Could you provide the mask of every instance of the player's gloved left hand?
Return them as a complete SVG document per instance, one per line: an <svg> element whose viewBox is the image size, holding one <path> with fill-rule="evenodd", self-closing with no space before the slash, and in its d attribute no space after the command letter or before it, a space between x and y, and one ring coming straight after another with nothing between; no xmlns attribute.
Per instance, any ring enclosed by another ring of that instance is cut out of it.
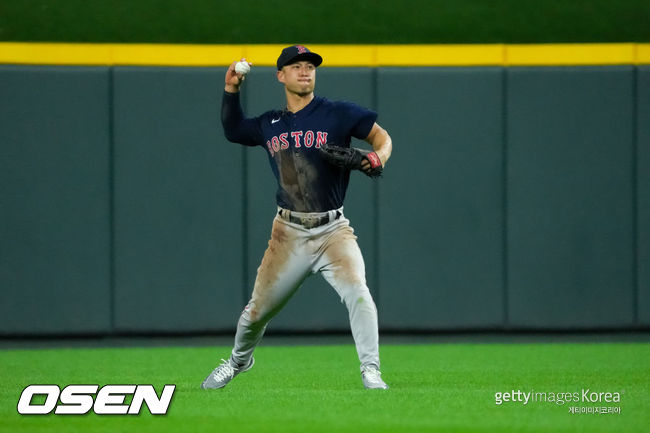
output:
<svg viewBox="0 0 650 433"><path fill-rule="evenodd" d="M351 170L360 170L368 176L372 178L376 178L381 176L383 171L383 166L380 159L376 153L372 151L368 151L352 147L346 148L328 144L321 147L320 151L326 161L334 165Z"/></svg>

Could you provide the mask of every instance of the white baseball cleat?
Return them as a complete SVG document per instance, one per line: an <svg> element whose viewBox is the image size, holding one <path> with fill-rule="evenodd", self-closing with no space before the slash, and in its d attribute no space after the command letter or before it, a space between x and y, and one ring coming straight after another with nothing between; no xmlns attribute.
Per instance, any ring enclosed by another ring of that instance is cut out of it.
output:
<svg viewBox="0 0 650 433"><path fill-rule="evenodd" d="M375 366L371 365L369 366L362 367L362 371L361 373L363 384L366 389L388 389L389 387L381 378L381 373Z"/></svg>
<svg viewBox="0 0 650 433"><path fill-rule="evenodd" d="M221 364L211 372L201 385L201 388L206 389L216 389L225 387L232 379L240 373L250 370L254 364L254 359L252 356L247 365L240 367L235 366L230 359L228 360L222 360L222 364Z"/></svg>

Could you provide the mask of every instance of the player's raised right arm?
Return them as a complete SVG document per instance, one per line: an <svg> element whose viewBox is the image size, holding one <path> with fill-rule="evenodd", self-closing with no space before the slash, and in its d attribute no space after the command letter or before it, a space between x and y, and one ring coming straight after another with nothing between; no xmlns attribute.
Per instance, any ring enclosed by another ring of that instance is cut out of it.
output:
<svg viewBox="0 0 650 433"><path fill-rule="evenodd" d="M245 118L240 102L239 88L244 78L244 76L235 72L235 64L238 62L233 62L226 71L225 80L225 85L221 110L221 120L225 136L229 141L250 146L260 145L261 133L257 119L251 119Z"/></svg>

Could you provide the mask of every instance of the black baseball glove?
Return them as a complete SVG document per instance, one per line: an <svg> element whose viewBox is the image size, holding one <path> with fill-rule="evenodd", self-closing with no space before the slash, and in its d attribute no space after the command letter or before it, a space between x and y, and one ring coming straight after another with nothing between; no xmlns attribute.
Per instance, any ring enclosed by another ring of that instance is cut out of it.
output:
<svg viewBox="0 0 650 433"><path fill-rule="evenodd" d="M325 160L334 165L340 167L350 170L360 170L368 176L372 178L376 178L381 176L383 171L383 167L380 159L375 152L365 150L351 147L345 148L329 144L326 144L319 149Z"/></svg>

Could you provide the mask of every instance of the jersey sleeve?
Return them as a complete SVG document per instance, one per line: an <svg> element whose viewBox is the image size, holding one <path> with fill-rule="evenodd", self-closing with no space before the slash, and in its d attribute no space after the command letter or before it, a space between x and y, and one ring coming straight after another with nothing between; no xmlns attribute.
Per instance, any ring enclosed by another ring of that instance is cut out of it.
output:
<svg viewBox="0 0 650 433"><path fill-rule="evenodd" d="M263 138L259 118L245 118L240 102L239 93L231 93L224 91L222 102L221 115L221 119L225 136L229 141L249 146L255 146L259 145L263 142Z"/></svg>
<svg viewBox="0 0 650 433"><path fill-rule="evenodd" d="M361 140L367 138L378 116L376 112L362 107L356 104L348 102L340 102L344 118L349 127L350 135Z"/></svg>

